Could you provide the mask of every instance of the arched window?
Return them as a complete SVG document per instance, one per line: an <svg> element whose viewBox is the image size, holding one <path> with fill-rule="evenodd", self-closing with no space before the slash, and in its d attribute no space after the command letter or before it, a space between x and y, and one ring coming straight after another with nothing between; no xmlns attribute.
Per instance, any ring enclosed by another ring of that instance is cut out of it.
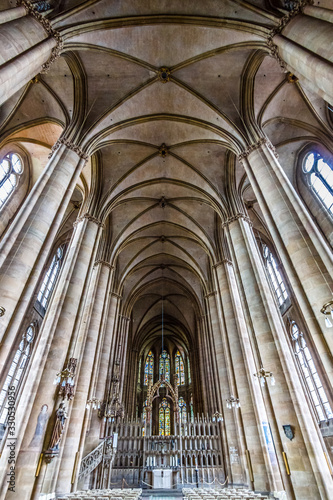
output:
<svg viewBox="0 0 333 500"><path fill-rule="evenodd" d="M180 423L182 423L186 424L187 422L186 406L186 402L184 401L183 397L180 397L179 400L179 407Z"/></svg>
<svg viewBox="0 0 333 500"><path fill-rule="evenodd" d="M185 380L184 365L182 357L179 350L176 352L175 359L175 371L178 376L178 380L177 384L179 385L183 385L185 384Z"/></svg>
<svg viewBox="0 0 333 500"><path fill-rule="evenodd" d="M62 246L57 249L50 266L48 270L45 275L42 285L37 296L37 300L42 306L45 310L47 308L51 295L56 283L56 281L60 271L63 259L64 253L64 246Z"/></svg>
<svg viewBox="0 0 333 500"><path fill-rule="evenodd" d="M148 378L150 374L153 378L154 370L154 355L151 350L149 352L146 359L144 375L144 385L148 385Z"/></svg>
<svg viewBox="0 0 333 500"><path fill-rule="evenodd" d="M327 210L332 214L333 212L333 170L331 165L325 161L319 153L315 152L311 152L304 157L303 170L307 178L309 184Z"/></svg>
<svg viewBox="0 0 333 500"><path fill-rule="evenodd" d="M195 421L194 420L194 416L193 401L193 395L191 395L190 404L190 408L191 422Z"/></svg>
<svg viewBox="0 0 333 500"><path fill-rule="evenodd" d="M170 382L170 356L167 352L166 350L163 350L159 358L159 374L160 380L163 373L167 382Z"/></svg>
<svg viewBox="0 0 333 500"><path fill-rule="evenodd" d="M277 266L276 262L272 254L267 245L263 244L263 254L266 264L270 279L271 282L278 300L279 306L282 306L288 298L288 294L284 283L280 273Z"/></svg>
<svg viewBox="0 0 333 500"><path fill-rule="evenodd" d="M23 164L20 158L17 154L13 153L9 153L4 157L0 163L0 210L4 205L7 201L17 185L19 176L23 173Z"/></svg>
<svg viewBox="0 0 333 500"><path fill-rule="evenodd" d="M319 422L333 417L332 411L325 392L313 361L309 348L308 348L303 334L299 329L295 321L291 321L291 332L294 350L298 364L300 368L304 378L308 392L315 408Z"/></svg>
<svg viewBox="0 0 333 500"><path fill-rule="evenodd" d="M138 378L137 383L140 384L141 380L141 360L142 362L141 356L139 360L138 373Z"/></svg>
<svg viewBox="0 0 333 500"><path fill-rule="evenodd" d="M145 400L143 405L142 418L144 424L142 430L142 435L145 436L146 421L147 415L147 400Z"/></svg>
<svg viewBox="0 0 333 500"><path fill-rule="evenodd" d="M10 367L0 394L0 420L1 430L3 430L6 426L8 413L12 397L16 399L18 391L30 358L32 346L35 334L35 327L31 324L27 329L22 337L22 339L16 352ZM2 433L1 431L0 437Z"/></svg>
<svg viewBox="0 0 333 500"><path fill-rule="evenodd" d="M191 384L191 376L190 363L189 358L187 358L188 374L188 383Z"/></svg>
<svg viewBox="0 0 333 500"><path fill-rule="evenodd" d="M162 401L159 406L159 435L170 435L170 404L165 397L164 399L163 397Z"/></svg>

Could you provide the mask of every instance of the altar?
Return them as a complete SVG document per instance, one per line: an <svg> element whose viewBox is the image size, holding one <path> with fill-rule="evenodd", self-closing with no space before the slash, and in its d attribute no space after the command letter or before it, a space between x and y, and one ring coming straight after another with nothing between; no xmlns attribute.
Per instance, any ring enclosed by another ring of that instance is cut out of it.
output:
<svg viewBox="0 0 333 500"><path fill-rule="evenodd" d="M173 471L170 469L154 469L152 472L152 487L155 489L171 489L173 486L172 481L173 475Z"/></svg>

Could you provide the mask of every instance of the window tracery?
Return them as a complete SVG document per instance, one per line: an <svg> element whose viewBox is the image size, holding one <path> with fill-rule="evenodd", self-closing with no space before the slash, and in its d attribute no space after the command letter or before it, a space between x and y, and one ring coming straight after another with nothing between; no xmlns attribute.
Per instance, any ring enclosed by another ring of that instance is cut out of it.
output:
<svg viewBox="0 0 333 500"><path fill-rule="evenodd" d="M323 158L318 152L310 152L305 156L303 164L303 171L311 188L331 215L333 214L333 167L326 161Z"/></svg>
<svg viewBox="0 0 333 500"><path fill-rule="evenodd" d="M283 280L275 259L272 253L269 249L267 245L263 244L263 254L266 264L270 279L280 307L285 303L288 298L288 294Z"/></svg>
<svg viewBox="0 0 333 500"><path fill-rule="evenodd" d="M164 436L170 435L170 404L167 400L166 398L163 398L159 406L159 435L166 435Z"/></svg>
<svg viewBox="0 0 333 500"><path fill-rule="evenodd" d="M37 296L37 300L42 306L45 310L47 308L51 295L56 283L56 281L60 271L64 255L64 246L60 246L56 251L50 266L44 277L42 285Z"/></svg>
<svg viewBox="0 0 333 500"><path fill-rule="evenodd" d="M0 211L6 203L17 186L19 177L23 171L23 163L19 156L15 153L9 153L4 157L0 163Z"/></svg>
<svg viewBox="0 0 333 500"><path fill-rule="evenodd" d="M148 380L150 374L153 378L154 370L154 354L151 352L153 351L149 351L146 359L144 375L144 385L148 385Z"/></svg>
<svg viewBox="0 0 333 500"><path fill-rule="evenodd" d="M312 358L312 356L308 347L302 331L301 332L296 322L292 320L291 325L291 333L295 356L303 376L310 397L316 410L317 416L319 421L323 421L333 417L333 414L326 394Z"/></svg>
<svg viewBox="0 0 333 500"><path fill-rule="evenodd" d="M177 376L178 374L178 378L177 385L183 385L185 384L185 380L184 365L182 357L179 350L176 352L175 359L175 371Z"/></svg>
<svg viewBox="0 0 333 500"><path fill-rule="evenodd" d="M180 423L186 424L187 423L186 404L183 397L180 397L179 400L179 409Z"/></svg>
<svg viewBox="0 0 333 500"><path fill-rule="evenodd" d="M21 341L12 361L6 378L0 394L0 423L4 426L6 425L8 413L8 393L9 389L15 391L16 396L28 364L35 335L35 328L33 324L31 324L24 333Z"/></svg>
<svg viewBox="0 0 333 500"><path fill-rule="evenodd" d="M170 356L166 350L163 350L159 358L159 375L160 379L163 374L164 374L165 380L170 383Z"/></svg>

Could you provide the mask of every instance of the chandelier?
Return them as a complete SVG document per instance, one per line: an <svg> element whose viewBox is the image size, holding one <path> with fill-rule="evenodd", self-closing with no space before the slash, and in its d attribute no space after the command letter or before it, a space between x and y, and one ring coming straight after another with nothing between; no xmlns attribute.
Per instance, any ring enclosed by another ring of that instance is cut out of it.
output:
<svg viewBox="0 0 333 500"><path fill-rule="evenodd" d="M223 420L223 416L221 412L217 411L212 415L212 420L213 422L217 421L218 422L222 422Z"/></svg>
<svg viewBox="0 0 333 500"><path fill-rule="evenodd" d="M71 400L74 396L74 388L75 380L74 382L75 373L77 362L77 358L70 358L68 362L66 367L61 371L57 373L53 383L56 385L60 384L59 395L64 399Z"/></svg>
<svg viewBox="0 0 333 500"><path fill-rule="evenodd" d="M239 398L235 398L232 394L228 399L226 399L227 404L227 408L230 409L235 408L239 408L240 406Z"/></svg>
<svg viewBox="0 0 333 500"><path fill-rule="evenodd" d="M119 393L120 371L120 363L119 359L115 362L115 367L111 382L111 393L110 398L106 401L102 401L95 397L87 400L86 407L89 411L90 407L94 410L99 410L99 416L104 419L104 422L113 422L120 418L124 418L124 406L120 399Z"/></svg>
<svg viewBox="0 0 333 500"><path fill-rule="evenodd" d="M328 328L332 328L333 326L333 325L328 316L331 316L332 321L333 319L333 300L330 301L324 304L321 310L321 313L325 315L325 326Z"/></svg>
<svg viewBox="0 0 333 500"><path fill-rule="evenodd" d="M266 371L262 366L258 372L254 374L254 376L258 377L261 386L264 387L266 382L266 378L270 378L271 384L273 387L275 384L275 379L272 372Z"/></svg>

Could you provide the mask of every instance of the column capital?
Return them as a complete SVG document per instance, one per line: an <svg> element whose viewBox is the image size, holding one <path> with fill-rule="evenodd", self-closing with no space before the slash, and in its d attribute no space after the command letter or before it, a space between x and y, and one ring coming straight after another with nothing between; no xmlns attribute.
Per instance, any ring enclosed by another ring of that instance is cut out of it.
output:
<svg viewBox="0 0 333 500"><path fill-rule="evenodd" d="M27 14L32 16L38 21L49 36L55 38L56 42L56 46L52 50L50 58L42 65L42 69L41 73L46 74L49 70L52 64L60 55L63 48L63 40L61 34L56 30L52 26L51 22L35 9L34 4L31 3L30 0L17 0L17 6L23 5L27 12Z"/></svg>
<svg viewBox="0 0 333 500"><path fill-rule="evenodd" d="M260 148L264 145L266 145L272 152L277 159L278 155L275 148L269 139L262 137L264 138L261 138L256 142L252 144L244 151L240 154L238 156L238 161L241 162L250 154L254 151Z"/></svg>
<svg viewBox="0 0 333 500"><path fill-rule="evenodd" d="M242 213L239 213L235 215L230 217L223 222L222 223L222 227L224 228L226 227L233 222L238 221L236 220L242 219L248 223L251 228L253 225L251 220L249 217ZM229 259L225 259L221 262L227 261ZM231 264L232 266L232 261Z"/></svg>
<svg viewBox="0 0 333 500"><path fill-rule="evenodd" d="M100 227L104 228L104 223L87 212L77 219L73 224L74 227L85 219L98 225L98 227Z"/></svg>
<svg viewBox="0 0 333 500"><path fill-rule="evenodd" d="M114 292L111 292L111 296L115 297L119 299L122 299L122 295L118 294Z"/></svg>
<svg viewBox="0 0 333 500"><path fill-rule="evenodd" d="M114 268L114 266L108 262L104 260L100 259L94 262L94 266L101 265L105 265L107 267L111 270L115 269Z"/></svg>
<svg viewBox="0 0 333 500"><path fill-rule="evenodd" d="M209 298L213 296L217 295L217 291L212 291L208 293L205 295L205 298Z"/></svg>
<svg viewBox="0 0 333 500"><path fill-rule="evenodd" d="M216 269L216 268L225 264L232 266L233 266L233 264L232 260L225 258L218 262L214 264L213 264L212 268Z"/></svg>
<svg viewBox="0 0 333 500"><path fill-rule="evenodd" d="M50 154L48 156L49 159L51 159L54 153L59 149L61 145L64 145L69 149L74 152L81 158L87 161L89 157L89 155L82 150L79 146L73 143L64 137L57 140L55 144L52 146Z"/></svg>
<svg viewBox="0 0 333 500"><path fill-rule="evenodd" d="M313 5L314 1L312 0L299 0L298 2L294 2L294 7L282 17L280 18L278 23L269 33L267 37L266 43L269 49L270 55L276 59L283 70L287 73L287 69L285 61L280 57L277 45L273 41L274 36L281 33L288 23L298 14L303 13L304 9L307 5Z"/></svg>

